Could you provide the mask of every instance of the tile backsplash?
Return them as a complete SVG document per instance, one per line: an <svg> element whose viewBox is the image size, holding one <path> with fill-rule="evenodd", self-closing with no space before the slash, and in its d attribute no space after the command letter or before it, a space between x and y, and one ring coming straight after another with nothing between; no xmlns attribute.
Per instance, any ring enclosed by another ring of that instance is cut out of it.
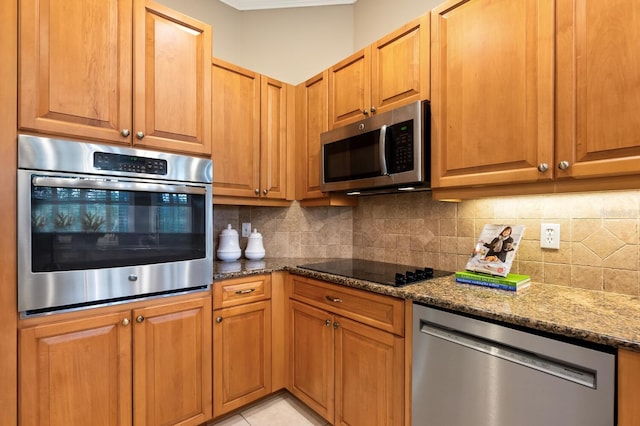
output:
<svg viewBox="0 0 640 426"><path fill-rule="evenodd" d="M511 271L531 275L535 281L640 296L640 191L622 191L483 199L451 203L433 201L429 192L361 197L358 207L318 207L302 208L297 202L288 208L214 206L214 234L216 238L228 222L239 231L241 222L249 222L263 234L267 257L353 257L426 266L453 271L463 269L477 236L485 223L517 223L527 226ZM540 249L540 223L560 223L560 250ZM241 238L241 247L246 246L246 238Z"/></svg>

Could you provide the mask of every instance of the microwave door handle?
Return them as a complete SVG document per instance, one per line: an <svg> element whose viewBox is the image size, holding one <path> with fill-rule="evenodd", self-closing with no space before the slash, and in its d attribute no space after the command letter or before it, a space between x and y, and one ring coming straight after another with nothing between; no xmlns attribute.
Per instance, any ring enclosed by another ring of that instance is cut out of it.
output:
<svg viewBox="0 0 640 426"><path fill-rule="evenodd" d="M380 165L381 173L384 177L389 175L387 167L386 154L386 137L387 125L382 125L380 130L379 147L379 151Z"/></svg>
<svg viewBox="0 0 640 426"><path fill-rule="evenodd" d="M137 182L114 180L88 179L57 177L32 177L32 183L34 186L45 187L52 187L76 189L116 190L121 191L137 191L167 193L207 194L204 187L181 185L148 183L144 182Z"/></svg>

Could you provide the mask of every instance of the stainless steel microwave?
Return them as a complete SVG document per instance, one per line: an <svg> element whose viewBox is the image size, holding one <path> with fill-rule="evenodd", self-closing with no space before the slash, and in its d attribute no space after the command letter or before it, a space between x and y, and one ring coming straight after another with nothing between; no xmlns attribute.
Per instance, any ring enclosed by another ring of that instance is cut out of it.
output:
<svg viewBox="0 0 640 426"><path fill-rule="evenodd" d="M321 189L326 192L331 191L343 192L356 195L361 194L429 189L430 183L430 101L419 101L393 110L378 114L349 125L321 133L322 181Z"/></svg>

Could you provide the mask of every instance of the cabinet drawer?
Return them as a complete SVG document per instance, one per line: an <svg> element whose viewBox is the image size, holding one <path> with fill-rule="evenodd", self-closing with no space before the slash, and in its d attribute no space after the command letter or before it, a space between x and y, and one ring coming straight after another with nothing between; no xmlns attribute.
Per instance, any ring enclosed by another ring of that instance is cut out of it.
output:
<svg viewBox="0 0 640 426"><path fill-rule="evenodd" d="M291 297L295 299L377 328L399 335L404 336L404 300L365 291L341 286L303 277L292 276L293 285Z"/></svg>
<svg viewBox="0 0 640 426"><path fill-rule="evenodd" d="M237 278L214 282L214 299L213 308L217 309L271 298L271 277L269 273L263 275L259 275Z"/></svg>

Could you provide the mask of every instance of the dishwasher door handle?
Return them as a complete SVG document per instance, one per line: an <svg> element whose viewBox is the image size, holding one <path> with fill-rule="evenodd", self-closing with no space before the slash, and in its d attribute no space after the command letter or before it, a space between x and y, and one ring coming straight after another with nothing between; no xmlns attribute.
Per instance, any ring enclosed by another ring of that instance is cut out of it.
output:
<svg viewBox="0 0 640 426"><path fill-rule="evenodd" d="M442 339L471 349L545 373L591 388L596 389L596 375L593 371L579 368L573 365L543 357L536 354L507 345L441 326L431 322L420 320L420 332L436 338Z"/></svg>

